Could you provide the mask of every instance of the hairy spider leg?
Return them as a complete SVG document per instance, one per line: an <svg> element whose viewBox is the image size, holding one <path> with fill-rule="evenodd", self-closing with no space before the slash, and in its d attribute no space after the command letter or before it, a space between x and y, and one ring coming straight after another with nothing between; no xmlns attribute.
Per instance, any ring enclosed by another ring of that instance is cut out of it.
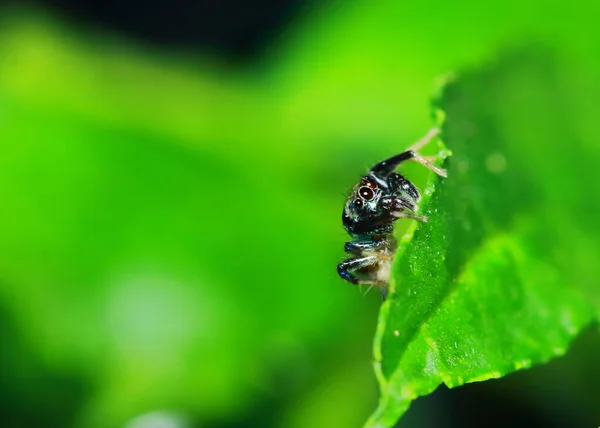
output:
<svg viewBox="0 0 600 428"><path fill-rule="evenodd" d="M407 194L416 202L420 201L421 196L419 192L413 183L400 174L396 173L391 173L388 177L387 181L391 192L395 192Z"/></svg>
<svg viewBox="0 0 600 428"><path fill-rule="evenodd" d="M408 218L426 222L428 221L427 217L415 214L414 212L417 208L417 202L422 198L415 186L403 176L397 173L391 173L388 179L389 189L397 195L391 198L389 203L392 210L392 214L396 219L401 218Z"/></svg>
<svg viewBox="0 0 600 428"><path fill-rule="evenodd" d="M402 211L394 211L392 214L397 218L405 218L414 219L423 222L428 222L428 218L425 216L418 215L413 213Z"/></svg>
<svg viewBox="0 0 600 428"><path fill-rule="evenodd" d="M381 162L377 164L370 170L370 174L379 179L385 179L397 168L399 164L407 160L412 160L417 162L439 175L443 177L447 176L446 170L437 167L416 151L421 148L432 140L435 136L439 134L439 128L433 128L421 139L415 143L406 151Z"/></svg>
<svg viewBox="0 0 600 428"><path fill-rule="evenodd" d="M364 251L379 251L389 246L389 242L385 240L378 241L351 241L345 243L344 251L348 253L355 254L360 254Z"/></svg>
<svg viewBox="0 0 600 428"><path fill-rule="evenodd" d="M356 285L367 285L369 284L381 286L386 286L385 282L369 279L360 279L351 273L352 272L376 264L379 259L375 256L368 256L364 257L356 257L348 259L337 265L338 274L340 277Z"/></svg>
<svg viewBox="0 0 600 428"><path fill-rule="evenodd" d="M388 293L388 289L387 284L384 286L379 287L380 289L381 298L385 301L387 298ZM366 296L368 293L376 284L371 284L363 294L363 296Z"/></svg>
<svg viewBox="0 0 600 428"><path fill-rule="evenodd" d="M429 143L434 138L440 134L440 128L436 127L433 127L420 139L413 143L408 149L417 152Z"/></svg>

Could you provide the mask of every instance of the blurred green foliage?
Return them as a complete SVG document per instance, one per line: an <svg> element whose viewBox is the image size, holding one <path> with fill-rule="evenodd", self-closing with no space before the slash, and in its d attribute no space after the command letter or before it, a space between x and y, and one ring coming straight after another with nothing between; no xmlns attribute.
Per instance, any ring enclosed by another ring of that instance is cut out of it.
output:
<svg viewBox="0 0 600 428"><path fill-rule="evenodd" d="M373 163L406 147L430 126L428 99L436 77L447 71L486 62L509 45L549 46L554 54L548 72L560 94L560 101L541 84L534 105L551 105L555 110L530 111L520 97L528 92L516 89L492 105L502 111L499 141L514 141L522 151L523 168L539 169L538 178L563 177L533 193L543 200L544 220L574 256L570 272L590 291L597 285L598 267L589 248L595 248L595 169L597 152L595 103L600 94L600 41L595 29L594 2L551 3L508 1L499 4L366 1L334 3L310 11L282 37L262 64L247 70L232 69L213 58L201 58L180 52L153 52L112 35L57 23L42 12L2 9L0 28L0 195L4 208L0 224L0 290L2 339L0 390L8 427L37 426L117 427L139 414L164 410L180 412L197 421L216 424L244 419L249 408L266 407L257 426L307 427L359 426L375 406L376 385L371 373L371 343L379 301L375 295L363 300L356 290L335 277L345 238L339 219L346 189ZM526 88L545 78L544 69L522 79L519 66L517 74L506 73ZM576 143L586 150L568 159L563 149ZM576 229L561 219L586 214ZM420 186L427 182L423 171L408 169Z"/></svg>

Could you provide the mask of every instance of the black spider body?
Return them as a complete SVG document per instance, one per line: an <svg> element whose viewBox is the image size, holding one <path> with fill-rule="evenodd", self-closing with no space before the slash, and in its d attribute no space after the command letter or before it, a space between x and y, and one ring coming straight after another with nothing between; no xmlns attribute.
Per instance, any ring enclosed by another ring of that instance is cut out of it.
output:
<svg viewBox="0 0 600 428"><path fill-rule="evenodd" d="M397 246L393 233L393 223L401 217L427 221L426 217L417 215L418 203L421 197L417 188L408 179L394 171L399 164L407 160L417 161L441 176L446 176L445 170L436 167L416 151L429 142L440 132L435 127L422 139L415 143L411 149L375 165L352 190L344 207L342 218L343 225L354 240L345 244L345 251L353 256L338 265L338 274L344 279L354 284L367 284L379 286L383 297L386 298L390 269Z"/></svg>

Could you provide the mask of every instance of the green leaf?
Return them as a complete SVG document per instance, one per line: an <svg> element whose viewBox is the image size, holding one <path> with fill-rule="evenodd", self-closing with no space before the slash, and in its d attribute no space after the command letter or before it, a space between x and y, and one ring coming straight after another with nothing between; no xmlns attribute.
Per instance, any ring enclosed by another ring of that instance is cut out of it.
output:
<svg viewBox="0 0 600 428"><path fill-rule="evenodd" d="M551 55L539 49L510 54L492 66L466 73L446 85L436 107L439 120L445 116L442 137L454 155L445 160L449 178L431 178L420 208L430 218L428 223L415 224L403 238L394 267L390 298L382 307L375 343L375 366L381 390L380 405L367 423L367 427L392 427L416 397L429 394L443 383L449 387L495 378L563 354L574 336L593 319L593 296L587 283L596 281L594 261L600 254L597 242L599 230L593 219L592 203L581 192L593 170L585 168L598 159L597 152L587 149L574 134L563 107L564 83ZM565 208L577 209L577 216L571 215ZM584 232L588 239L576 239Z"/></svg>

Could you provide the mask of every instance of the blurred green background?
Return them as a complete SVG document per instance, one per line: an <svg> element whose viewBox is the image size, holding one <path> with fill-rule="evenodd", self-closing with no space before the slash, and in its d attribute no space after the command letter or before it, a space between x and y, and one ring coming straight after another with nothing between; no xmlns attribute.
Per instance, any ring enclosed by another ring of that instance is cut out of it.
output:
<svg viewBox="0 0 600 428"><path fill-rule="evenodd" d="M595 27L599 9L592 1L552 2L455 3L378 1L294 2L180 2L97 2L8 2L0 8L0 254L0 427L176 428L197 427L360 427L377 404L377 388L371 365L372 341L380 301L377 293L363 294L336 277L335 266L343 257L344 232L339 221L345 193L371 164L404 149L430 127L429 99L438 78L446 72L493 62L510 48L553 51L561 89L568 96L563 118L577 138L599 154L596 126L600 91L600 37ZM546 366L495 381L437 393L416 402L400 426L519 426L581 426L600 423L596 367L600 342L593 331L578 339L571 354ZM423 184L424 172L411 166L407 173ZM596 197L596 183L575 191Z"/></svg>

